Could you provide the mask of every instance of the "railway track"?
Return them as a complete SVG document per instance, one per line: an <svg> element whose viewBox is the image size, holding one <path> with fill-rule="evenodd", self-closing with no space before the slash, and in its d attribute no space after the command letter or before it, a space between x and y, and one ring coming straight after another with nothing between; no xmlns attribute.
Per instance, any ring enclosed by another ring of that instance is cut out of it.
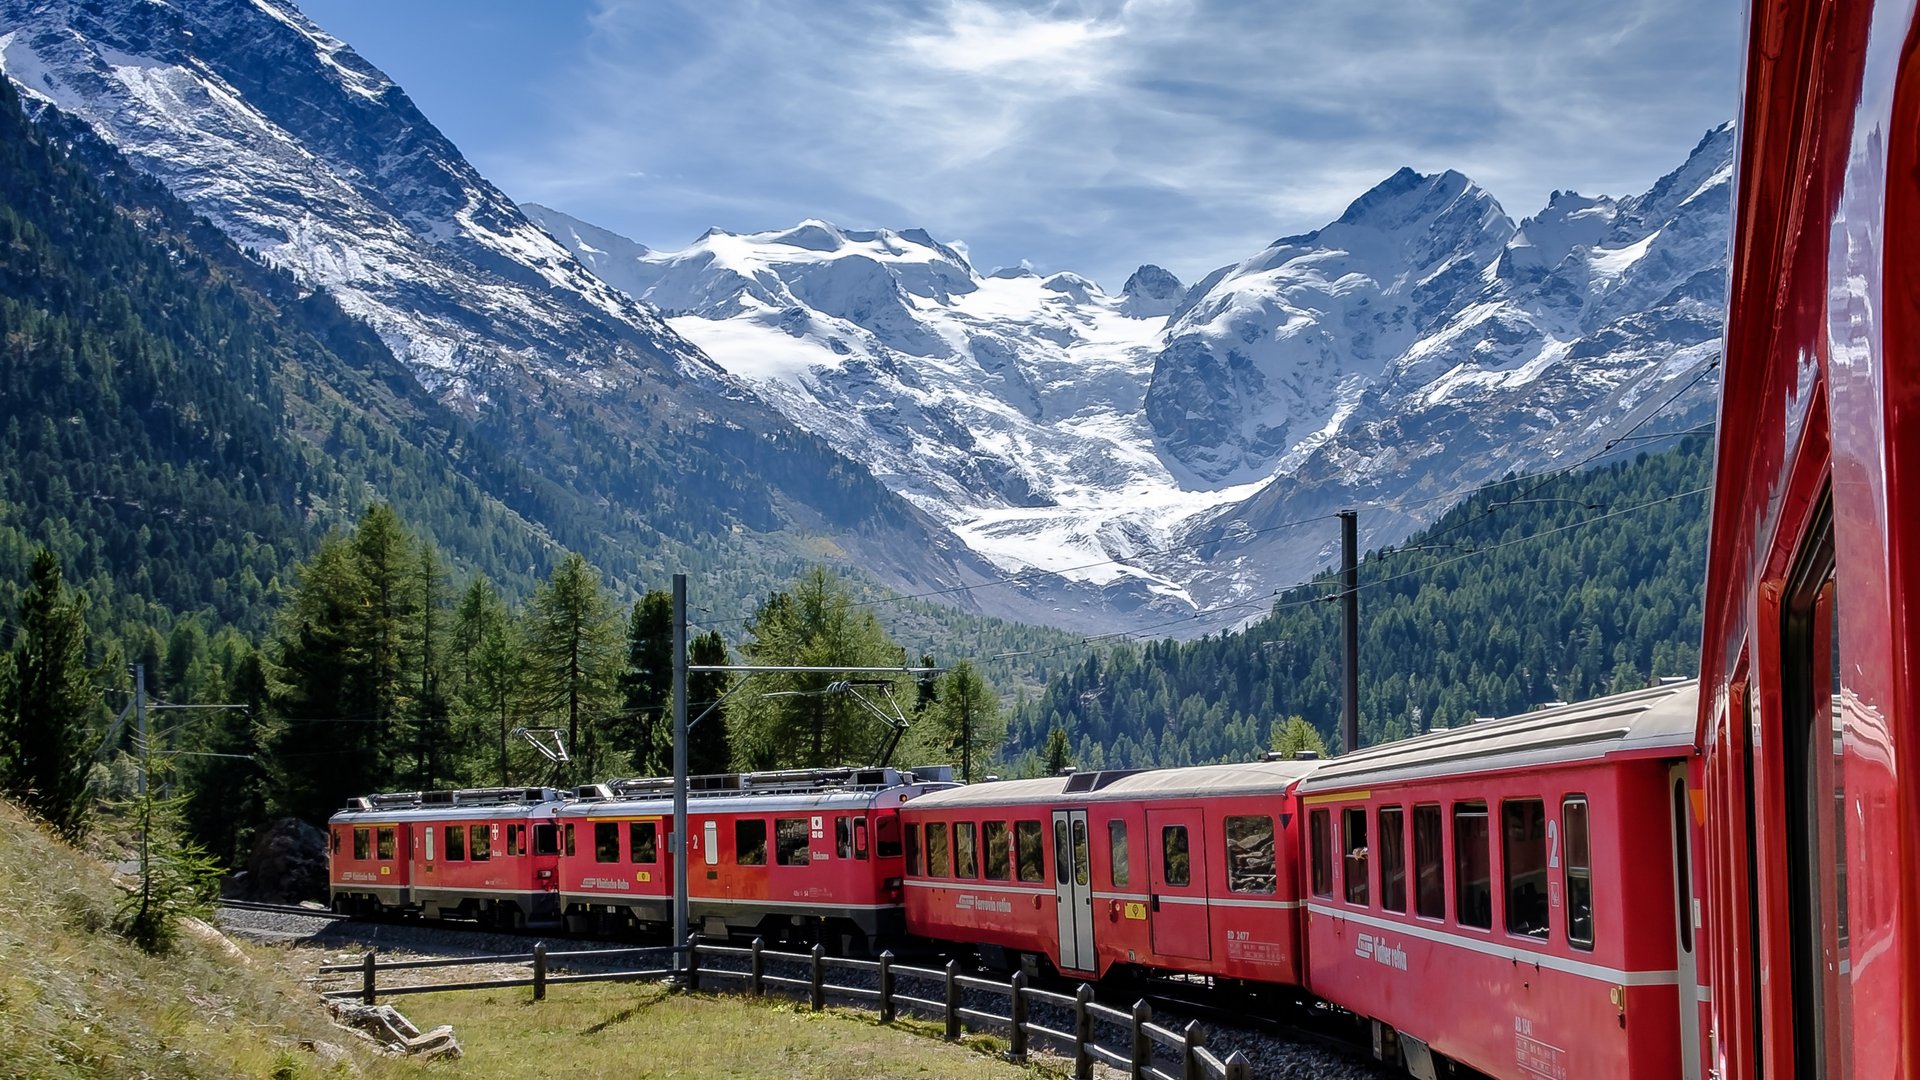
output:
<svg viewBox="0 0 1920 1080"><path fill-rule="evenodd" d="M349 920L351 916L339 914L326 909L302 905L276 904L221 898L217 903L217 907L245 911L253 911L330 920Z"/></svg>

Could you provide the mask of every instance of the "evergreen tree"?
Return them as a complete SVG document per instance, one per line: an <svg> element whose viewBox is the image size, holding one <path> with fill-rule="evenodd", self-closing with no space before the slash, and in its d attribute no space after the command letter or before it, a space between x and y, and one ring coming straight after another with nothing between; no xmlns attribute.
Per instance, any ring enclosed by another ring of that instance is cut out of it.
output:
<svg viewBox="0 0 1920 1080"><path fill-rule="evenodd" d="M52 552L42 547L35 555L29 586L18 607L18 628L0 703L0 743L5 749L5 787L7 792L69 839L83 838L89 823L90 802L87 791L92 725L100 706L84 665L87 638L84 595L70 594L63 584L60 564Z"/></svg>
<svg viewBox="0 0 1920 1080"><path fill-rule="evenodd" d="M502 786L510 785L509 744L515 711L522 696L521 680L525 669L520 628L492 583L483 576L472 580L462 598L454 618L453 639L459 674L459 696L468 727L476 734L475 743L486 746L495 781Z"/></svg>
<svg viewBox="0 0 1920 1080"><path fill-rule="evenodd" d="M619 622L596 571L577 553L570 553L532 597L527 640L527 686L536 710L565 723L573 779L577 782L604 775L619 764L597 736L616 698L621 652Z"/></svg>
<svg viewBox="0 0 1920 1080"><path fill-rule="evenodd" d="M458 773L457 760L464 755L450 720L451 708L443 689L447 629L444 610L445 570L435 545L428 539L420 544L417 572L420 629L418 661L418 689L414 707L416 784L420 790L430 790L448 782Z"/></svg>
<svg viewBox="0 0 1920 1080"><path fill-rule="evenodd" d="M1065 729L1055 727L1049 734L1043 752L1043 773L1048 776L1057 776L1072 765L1070 744Z"/></svg>
<svg viewBox="0 0 1920 1080"><path fill-rule="evenodd" d="M1300 716L1296 715L1273 725L1271 741L1271 750L1285 759L1292 759L1305 750L1321 757L1326 757L1327 749L1322 736Z"/></svg>
<svg viewBox="0 0 1920 1080"><path fill-rule="evenodd" d="M279 616L271 648L275 686L271 708L269 773L275 813L321 822L347 797L382 790L393 776L385 726L380 720L365 631L368 591L353 549L344 538L327 539L300 572L298 582Z"/></svg>
<svg viewBox="0 0 1920 1080"><path fill-rule="evenodd" d="M253 834L266 817L266 791L258 731L267 710L269 689L265 659L255 650L249 649L237 661L227 687L225 702L244 707L215 712L212 729L200 745L200 755L185 759L183 778L192 795L182 810L182 822L189 835L223 866L240 866L250 849Z"/></svg>
<svg viewBox="0 0 1920 1080"><path fill-rule="evenodd" d="M113 928L146 952L158 955L172 950L181 917L208 915L218 894L220 865L184 832L182 798L161 798L155 793L159 785L152 784L131 803L129 821L136 834L135 885L122 900Z"/></svg>
<svg viewBox="0 0 1920 1080"><path fill-rule="evenodd" d="M688 767L690 775L725 772L732 766L725 705L707 711L711 705L718 703L729 685L730 676L719 672L688 672L688 719L690 723L706 714L689 732ZM719 632L710 630L693 639L690 645L690 665L719 666L730 663L727 646ZM667 762L671 768L671 722L662 726L667 730Z"/></svg>
<svg viewBox="0 0 1920 1080"><path fill-rule="evenodd" d="M956 764L963 780L970 783L997 754L1006 730L1000 698L971 661L961 660L934 680L934 693L927 707L916 715L902 746L908 765L946 763ZM929 657L921 666L931 666Z"/></svg>
<svg viewBox="0 0 1920 1080"><path fill-rule="evenodd" d="M638 775L659 775L671 770L671 715L667 712L672 686L672 596L667 591L653 590L635 602L626 629L626 665L619 678L622 707L620 722L610 726L611 737L632 754L632 769ZM664 759L660 751L663 745L667 749Z"/></svg>

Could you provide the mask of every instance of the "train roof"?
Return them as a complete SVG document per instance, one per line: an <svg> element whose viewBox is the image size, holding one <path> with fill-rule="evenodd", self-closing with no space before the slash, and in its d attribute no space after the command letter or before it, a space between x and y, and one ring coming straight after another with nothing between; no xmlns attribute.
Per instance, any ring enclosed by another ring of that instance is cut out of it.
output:
<svg viewBox="0 0 1920 1080"><path fill-rule="evenodd" d="M328 819L333 823L377 822L423 818L458 820L496 818L560 805L569 796L555 789L543 787L497 787L453 790L383 793L349 799L346 806Z"/></svg>
<svg viewBox="0 0 1920 1080"><path fill-rule="evenodd" d="M1698 680L1680 680L1649 688L1494 720L1486 720L1364 749L1327 761L1301 784L1302 793L1322 792L1367 785L1454 775L1573 764L1613 757L1692 752L1698 697Z"/></svg>
<svg viewBox="0 0 1920 1080"><path fill-rule="evenodd" d="M1142 770L1109 770L1035 779L987 782L920 796L908 803L909 808L937 808L1021 804L1061 804L1230 795L1282 795L1323 762L1316 760L1283 760Z"/></svg>

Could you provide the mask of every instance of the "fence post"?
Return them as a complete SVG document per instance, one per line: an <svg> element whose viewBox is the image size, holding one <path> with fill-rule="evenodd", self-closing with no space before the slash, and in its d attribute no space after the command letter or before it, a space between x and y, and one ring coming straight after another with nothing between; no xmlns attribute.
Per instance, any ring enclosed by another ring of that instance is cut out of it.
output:
<svg viewBox="0 0 1920 1080"><path fill-rule="evenodd" d="M894 956L891 950L885 950L878 956L879 970L879 1019L882 1024L890 1024L894 1022L896 1014L894 998L894 984L895 976L892 967Z"/></svg>
<svg viewBox="0 0 1920 1080"><path fill-rule="evenodd" d="M764 944L763 937L756 936L751 945L749 990L752 997L764 997L764 977L765 963L763 954Z"/></svg>
<svg viewBox="0 0 1920 1080"><path fill-rule="evenodd" d="M1183 1030L1183 1080L1205 1080L1198 1051L1206 1046L1206 1033L1197 1020L1189 1022Z"/></svg>
<svg viewBox="0 0 1920 1080"><path fill-rule="evenodd" d="M812 1011L818 1012L824 1008L824 946L816 942L812 947L810 955L810 1006Z"/></svg>
<svg viewBox="0 0 1920 1080"><path fill-rule="evenodd" d="M537 942L533 951L533 1000L542 1002L546 995L547 961L547 950L544 942Z"/></svg>
<svg viewBox="0 0 1920 1080"><path fill-rule="evenodd" d="M1075 995L1074 1014L1074 1060L1073 1075L1076 1080L1093 1080L1093 1057L1088 1047L1092 1040L1092 1017L1088 1007L1093 997L1093 990L1089 984L1081 983Z"/></svg>
<svg viewBox="0 0 1920 1080"><path fill-rule="evenodd" d="M685 986L688 991L697 992L700 988L700 974L698 952L699 935L695 933L688 936L685 943L687 958L685 966Z"/></svg>
<svg viewBox="0 0 1920 1080"><path fill-rule="evenodd" d="M960 997L958 979L958 960L949 960L945 968L945 1003L946 1039L950 1041L959 1041L961 1034Z"/></svg>
<svg viewBox="0 0 1920 1080"><path fill-rule="evenodd" d="M1010 1043L1008 1055L1010 1060L1017 1064L1025 1064L1027 1060L1028 1033L1026 1028L1028 1016L1027 979L1025 971L1015 971L1010 979L1011 991L1010 1017L1011 1021Z"/></svg>
<svg viewBox="0 0 1920 1080"><path fill-rule="evenodd" d="M1236 1050L1224 1061L1225 1071L1225 1080L1251 1080L1252 1072L1250 1063L1242 1051Z"/></svg>
<svg viewBox="0 0 1920 1080"><path fill-rule="evenodd" d="M363 961L363 981L362 996L363 1004L370 1006L376 1004L376 960L375 953L370 950L365 955Z"/></svg>
<svg viewBox="0 0 1920 1080"><path fill-rule="evenodd" d="M1131 1027L1132 1040L1129 1067L1129 1080L1145 1080L1152 1057L1152 1044L1144 1026L1152 1020L1153 1011L1147 1002L1143 999L1136 1002L1132 1012Z"/></svg>

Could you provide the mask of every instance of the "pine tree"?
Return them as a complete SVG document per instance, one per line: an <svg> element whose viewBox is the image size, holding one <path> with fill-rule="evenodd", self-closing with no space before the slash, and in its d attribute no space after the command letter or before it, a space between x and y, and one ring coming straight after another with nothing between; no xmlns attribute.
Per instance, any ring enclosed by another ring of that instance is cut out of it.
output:
<svg viewBox="0 0 1920 1080"><path fill-rule="evenodd" d="M258 734L269 692L265 660L257 651L249 649L236 663L226 691L226 702L244 707L215 712L212 729L201 745L202 756L187 759L184 770L186 784L193 794L183 809L183 822L189 834L220 864L237 867L246 857L253 833L266 817L265 778L260 760L261 746Z"/></svg>
<svg viewBox="0 0 1920 1080"><path fill-rule="evenodd" d="M268 768L276 813L322 822L346 797L381 790L392 776L384 724L380 720L364 631L369 592L352 549L344 538L329 538L299 572L298 583L281 611L270 651L276 688L272 696Z"/></svg>
<svg viewBox="0 0 1920 1080"><path fill-rule="evenodd" d="M492 749L498 785L510 785L509 743L515 712L522 695L521 681L525 667L520 628L490 580L476 576L463 595L455 616L453 636L460 681L459 696L471 730L487 736L474 740Z"/></svg>
<svg viewBox="0 0 1920 1080"><path fill-rule="evenodd" d="M688 721L700 720L689 730L688 767L690 775L725 772L731 768L732 751L729 744L725 705L709 710L725 693L731 677L720 672L688 672ZM711 630L693 639L689 649L691 665L718 666L730 663L726 644L719 632ZM671 766L671 723L662 726L667 727L668 762Z"/></svg>
<svg viewBox="0 0 1920 1080"><path fill-rule="evenodd" d="M442 685L445 660L435 649L444 651L446 631L444 605L445 572L438 551L430 539L420 544L417 569L419 618L418 689L414 704L415 748L415 782L420 790L430 790L446 782L456 771L455 763L461 750L450 723L451 709Z"/></svg>
<svg viewBox="0 0 1920 1080"><path fill-rule="evenodd" d="M614 763L598 737L603 720L614 701L621 660L619 622L596 571L577 553L570 553L532 597L526 653L528 663L526 684L538 711L565 722L574 781L600 776Z"/></svg>
<svg viewBox="0 0 1920 1080"><path fill-rule="evenodd" d="M1271 740L1271 750L1285 759L1292 759L1303 751L1310 751L1321 758L1327 755L1327 748L1320 733L1299 716L1295 715L1273 725Z"/></svg>
<svg viewBox="0 0 1920 1080"><path fill-rule="evenodd" d="M82 838L88 829L90 805L87 787L93 721L100 707L84 665L87 634L84 620L85 596L70 594L63 584L60 564L52 552L43 547L35 554L30 580L18 607L18 628L0 703L0 740L5 750L5 787L8 793L71 840Z"/></svg>
<svg viewBox="0 0 1920 1080"><path fill-rule="evenodd" d="M626 665L619 678L622 706L621 722L610 726L611 737L632 753L632 768L637 775L659 775L671 769L671 717L667 711L672 688L672 596L663 590L652 590L635 602L626 629ZM666 746L664 765L660 748Z"/></svg>
<svg viewBox="0 0 1920 1080"><path fill-rule="evenodd" d="M1043 752L1043 764L1044 776L1058 776L1072 765L1070 742L1063 728L1054 728L1049 734Z"/></svg>

